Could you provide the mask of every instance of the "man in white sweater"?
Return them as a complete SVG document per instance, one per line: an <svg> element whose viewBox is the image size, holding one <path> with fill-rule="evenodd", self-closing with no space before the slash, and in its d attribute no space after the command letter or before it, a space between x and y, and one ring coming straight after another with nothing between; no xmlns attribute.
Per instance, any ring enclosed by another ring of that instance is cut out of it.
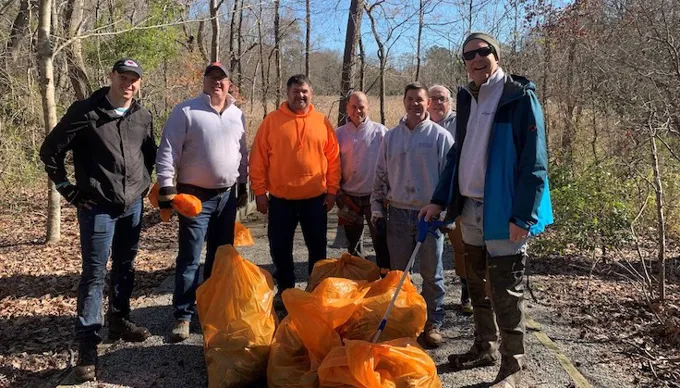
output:
<svg viewBox="0 0 680 388"><path fill-rule="evenodd" d="M228 92L230 84L228 72L222 64L213 61L204 71L203 91L198 97L184 101L174 108L164 128L156 160L158 179L160 185L159 204L161 208L170 206L170 202L177 193L192 194L202 201L202 212L194 218L179 216L179 249L176 261L175 288L173 296L174 316L177 322L170 335L170 340L177 343L189 337L189 322L195 313L196 291L198 284L198 272L203 241L207 241L207 246L204 273L204 280L210 276L217 247L234 242L234 227L237 208L237 196L233 189L238 188L238 206L244 206L247 199L247 167L248 159L245 132L245 115L235 104L235 100Z"/></svg>
<svg viewBox="0 0 680 388"><path fill-rule="evenodd" d="M337 128L336 133L339 145L342 171L341 190L338 195L339 219L339 224L343 226L348 242L348 252L353 255L364 257L365 253L363 245L364 218L370 221L371 213L370 197L372 193L376 162L381 144L387 130L385 126L370 120L368 116L370 107L367 97L363 92L354 92L349 96L347 108L348 117L346 124ZM376 262L383 274L389 271L390 266L389 255L384 227L376 228L368 221L369 230L376 255Z"/></svg>
<svg viewBox="0 0 680 388"><path fill-rule="evenodd" d="M414 82L407 85L404 94L404 103L406 114L395 128L387 132L380 149L377 161L373 192L371 199L372 209L372 220L375 224L387 215L387 241L392 269L404 270L416 244L418 217L419 210L429 202L446 163L446 156L453 143L453 138L447 130L430 120L428 109L430 103L427 87L420 83ZM424 343L432 347L438 347L444 340L439 330L443 322L445 314L443 306L445 290L442 258L443 248L443 235L437 230L435 236L429 235L419 250L420 270L423 280L422 294L427 304L428 316L423 336Z"/></svg>

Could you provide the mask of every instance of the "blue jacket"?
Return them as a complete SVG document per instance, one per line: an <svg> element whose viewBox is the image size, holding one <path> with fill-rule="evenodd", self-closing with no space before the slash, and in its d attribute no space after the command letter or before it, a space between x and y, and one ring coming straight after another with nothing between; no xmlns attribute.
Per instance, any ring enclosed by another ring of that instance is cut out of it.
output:
<svg viewBox="0 0 680 388"><path fill-rule="evenodd" d="M535 92L535 85L524 77L506 75L503 93L498 105L490 136L484 194L484 220L483 231L485 240L500 240L509 238L509 223L512 222L529 231L531 237L540 234L553 220L547 172L547 154L543 113ZM458 184L458 171L459 159L465 139L472 97L468 90L460 89L457 96L457 122L454 146L447 155L447 163L433 195L431 202L448 208L449 217L455 218L461 214L465 198L461 196Z"/></svg>

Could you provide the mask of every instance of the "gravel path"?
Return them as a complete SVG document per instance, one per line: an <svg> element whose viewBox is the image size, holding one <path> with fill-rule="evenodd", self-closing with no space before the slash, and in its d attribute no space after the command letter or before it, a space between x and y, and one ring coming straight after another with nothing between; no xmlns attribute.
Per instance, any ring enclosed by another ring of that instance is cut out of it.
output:
<svg viewBox="0 0 680 388"><path fill-rule="evenodd" d="M101 345L98 382L80 385L80 387L204 387L208 385L202 350L202 341L198 322L193 322L191 338L180 344L169 344L166 336L173 324L171 304L173 277L165 281L133 311L133 318L150 329L153 336L142 344L108 343ZM447 356L452 353L464 352L471 344L473 331L471 318L461 315L458 311L460 284L454 275L451 257L451 247L447 242L445 254L447 287L445 303L447 315L443 328L446 344L438 349L428 351L438 367L438 371L444 387L485 387L495 376L498 367L490 367L467 371L452 371L447 362ZM544 304L528 302L528 313L542 325L543 332L552 338L568 359L572 360L591 385L596 387L633 386L625 371L616 369L612 364L602 365L590 361L608 351L606 344L580 341L578 330L567 326L568 322L560 322L560 315ZM570 387L589 386L575 384L555 356L534 334L527 334L527 344L529 363L523 385L529 387ZM250 229L256 241L256 246L239 248L241 255L268 270L273 271L267 243L265 218L257 213L249 217L245 223ZM306 251L299 228L295 240L296 271L298 276L298 287L304 288L306 284ZM343 249L334 245L336 228L329 228L329 257L339 257ZM421 278L417 274L412 277L415 284L420 286ZM332 214L328 225L336 225L336 220ZM367 246L371 248L369 238Z"/></svg>

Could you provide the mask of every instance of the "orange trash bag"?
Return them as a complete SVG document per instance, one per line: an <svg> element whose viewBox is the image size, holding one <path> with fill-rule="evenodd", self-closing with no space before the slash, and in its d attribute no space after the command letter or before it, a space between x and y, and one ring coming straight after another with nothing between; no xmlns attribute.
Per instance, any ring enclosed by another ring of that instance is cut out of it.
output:
<svg viewBox="0 0 680 388"><path fill-rule="evenodd" d="M189 194L179 194L175 196L171 202L173 209L185 217L192 218L198 215L202 209L202 202L196 197ZM153 208L158 208L159 204L158 200L160 188L159 184L157 181L152 187L148 195L149 200ZM160 209L161 221L165 222L169 222L171 217L171 209Z"/></svg>
<svg viewBox="0 0 680 388"><path fill-rule="evenodd" d="M364 341L346 341L345 345L332 349L317 370L321 387L350 387L371 388L394 387L440 388L442 386L437 373L436 365L430 356L418 345L416 340L411 338L402 338L376 344Z"/></svg>
<svg viewBox="0 0 680 388"><path fill-rule="evenodd" d="M254 245L254 240L248 228L239 222L235 222L234 242L234 246L238 247L241 246L250 246Z"/></svg>
<svg viewBox="0 0 680 388"><path fill-rule="evenodd" d="M282 295L283 302L293 323L298 330L300 339L309 353L312 370L315 370L330 350L334 347L342 344L341 339L336 330L340 326L346 322L353 314L366 293L369 289L366 282L358 282L346 279L336 278L327 278L311 293L295 288L285 290Z"/></svg>
<svg viewBox="0 0 680 388"><path fill-rule="evenodd" d="M371 341L394 294L403 272L396 270L392 270L384 278L370 284L370 289L355 311L353 315L338 331L343 339ZM425 300L418 292L408 276L405 281L393 306L385 328L380 337L379 342L405 337L415 338L421 333L425 325L427 316L427 309Z"/></svg>
<svg viewBox="0 0 680 388"><path fill-rule="evenodd" d="M309 279L306 290L310 292L323 280L330 277L343 278L354 280L365 280L370 282L380 279L380 270L377 265L370 261L361 257L353 256L348 253L344 253L339 259L334 258L321 260L315 264Z"/></svg>
<svg viewBox="0 0 680 388"><path fill-rule="evenodd" d="M312 369L310 361L309 353L302 342L295 326L290 317L288 316L281 321L276 331L270 350L269 359L267 369L267 382L269 388L314 388L318 387L318 380L316 371Z"/></svg>
<svg viewBox="0 0 680 388"><path fill-rule="evenodd" d="M232 245L222 245L217 250L211 277L197 289L197 309L203 333L204 355L208 373L209 387L226 387L247 385L265 377L270 345L274 335L277 319L272 307L274 295L274 285L272 277L269 273L240 256Z"/></svg>

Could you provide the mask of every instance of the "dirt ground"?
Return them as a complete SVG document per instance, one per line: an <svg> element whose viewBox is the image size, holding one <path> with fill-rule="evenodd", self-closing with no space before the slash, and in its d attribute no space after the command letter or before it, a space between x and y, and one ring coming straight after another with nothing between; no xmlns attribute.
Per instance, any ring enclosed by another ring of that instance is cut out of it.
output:
<svg viewBox="0 0 680 388"><path fill-rule="evenodd" d="M528 265L531 294L527 293L527 312L541 326L527 335L529 363L524 386L561 387L593 386L598 387L680 387L680 290L676 258L669 261L669 282L666 305L647 303L627 270L625 257L604 262L573 254L568 256L532 257ZM74 209L64 208L62 224L62 242L52 245L43 244L45 209L31 204L45 203L44 198L27 196L13 208L0 210L0 376L0 387L54 387L64 380L68 367L75 362L75 345L72 338L80 264L78 236ZM202 352L200 328L194 324L191 339L181 344L168 344L166 335L172 324L170 303L176 242L176 222L161 224L156 212L146 210L140 251L137 261L136 285L133 297L133 317L152 331L153 336L143 344L105 343L101 345L98 382L85 387L179 387L206 386L207 381ZM445 270L447 280L445 347L428 351L437 365L444 387L481 387L493 379L497 370L492 367L462 372L450 370L446 360L447 354L465 351L472 339L472 320L457 311L460 285L453 272L450 249L447 243ZM264 216L253 215L245 221L256 240L255 246L238 249L243 256L268 270L274 270L269 257ZM296 238L296 255L299 287L304 287L306 279L305 249L299 232ZM336 239L332 219L329 223L329 245ZM330 247L329 257L341 255L342 247ZM414 283L419 284L421 279L414 275ZM580 374L584 380L573 379Z"/></svg>

